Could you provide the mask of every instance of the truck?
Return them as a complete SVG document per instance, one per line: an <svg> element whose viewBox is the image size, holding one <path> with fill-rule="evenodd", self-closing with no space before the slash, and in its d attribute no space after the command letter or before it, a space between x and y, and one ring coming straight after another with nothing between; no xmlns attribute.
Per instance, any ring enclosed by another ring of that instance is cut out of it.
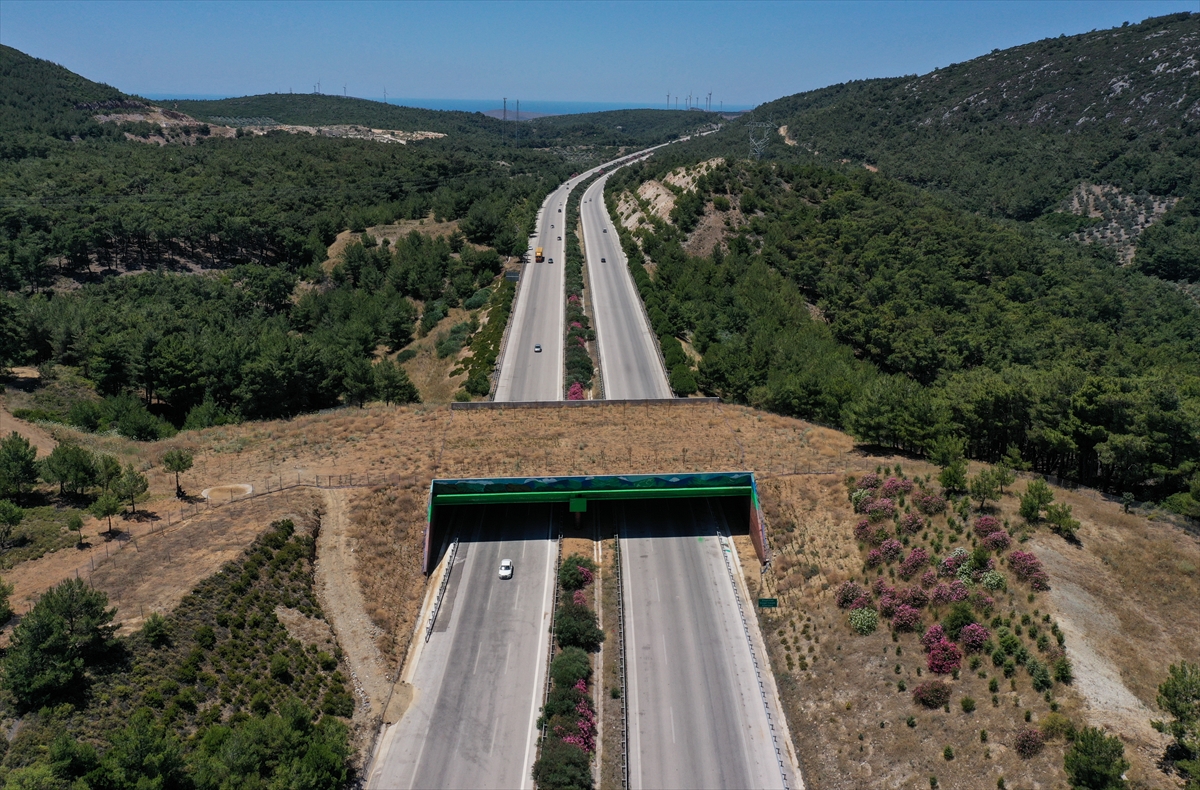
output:
<svg viewBox="0 0 1200 790"><path fill-rule="evenodd" d="M539 263L544 262L544 256L542 247L537 247L535 250L535 262Z"/></svg>

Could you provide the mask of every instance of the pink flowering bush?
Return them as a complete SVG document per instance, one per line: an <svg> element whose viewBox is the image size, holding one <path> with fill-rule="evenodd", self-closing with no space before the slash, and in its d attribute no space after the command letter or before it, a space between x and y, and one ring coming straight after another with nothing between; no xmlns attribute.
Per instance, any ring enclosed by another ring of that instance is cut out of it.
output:
<svg viewBox="0 0 1200 790"><path fill-rule="evenodd" d="M947 704L950 700L951 690L948 685L940 681L927 681L917 686L912 693L913 701L927 708L934 709L939 708Z"/></svg>
<svg viewBox="0 0 1200 790"><path fill-rule="evenodd" d="M910 512L905 514L901 517L900 525L902 530L905 534L912 535L920 533L926 526L924 519L917 513Z"/></svg>
<svg viewBox="0 0 1200 790"><path fill-rule="evenodd" d="M900 599L908 606L918 609L923 608L929 602L929 597L925 590L917 586L904 589L899 595Z"/></svg>
<svg viewBox="0 0 1200 790"><path fill-rule="evenodd" d="M884 561L890 563L899 559L903 552L903 545L897 539L888 539L881 544L880 549Z"/></svg>
<svg viewBox="0 0 1200 790"><path fill-rule="evenodd" d="M952 600L949 586L944 583L939 583L932 591L930 595L930 601L933 606L941 606L949 604Z"/></svg>
<svg viewBox="0 0 1200 790"><path fill-rule="evenodd" d="M878 596L882 596L890 593L894 594L895 590L894 587L890 586L884 578L880 577L875 580L871 587L872 591Z"/></svg>
<svg viewBox="0 0 1200 790"><path fill-rule="evenodd" d="M881 491L882 496L887 497L895 497L902 493L906 494L912 491L913 485L910 480L894 477L890 477L882 484Z"/></svg>
<svg viewBox="0 0 1200 790"><path fill-rule="evenodd" d="M970 594L969 588L960 580L953 580L949 586L949 597L951 602L957 602L967 600Z"/></svg>
<svg viewBox="0 0 1200 790"><path fill-rule="evenodd" d="M957 645L945 638L928 647L927 667L929 671L939 674L949 674L960 668L962 655Z"/></svg>
<svg viewBox="0 0 1200 790"><path fill-rule="evenodd" d="M1037 755L1043 748L1045 739L1041 732L1037 729L1027 728L1018 733L1014 743L1014 750L1023 758L1028 759Z"/></svg>
<svg viewBox="0 0 1200 790"><path fill-rule="evenodd" d="M929 558L929 554L923 549L919 547L913 549L900 565L899 570L899 575L904 579L910 578L927 565Z"/></svg>
<svg viewBox="0 0 1200 790"><path fill-rule="evenodd" d="M854 531L855 537L857 541L871 545L879 545L885 541L888 537L889 533L885 524L881 523L873 523L867 519L862 519L857 524Z"/></svg>
<svg viewBox="0 0 1200 790"><path fill-rule="evenodd" d="M865 592L854 600L849 607L852 610L872 607L872 597L866 592Z"/></svg>
<svg viewBox="0 0 1200 790"><path fill-rule="evenodd" d="M988 629L977 623L972 623L963 627L960 633L960 641L962 642L964 650L968 653L975 653L980 651L990 635Z"/></svg>
<svg viewBox="0 0 1200 790"><path fill-rule="evenodd" d="M1042 568L1040 561L1033 553L1016 550L1009 555L1008 561L1014 575L1020 580L1029 584L1032 589L1042 591L1049 589L1048 576Z"/></svg>
<svg viewBox="0 0 1200 790"><path fill-rule="evenodd" d="M1011 537L1007 531L1001 529L987 535L983 540L983 545L990 550L997 552L1001 552L1008 549L1011 545Z"/></svg>
<svg viewBox="0 0 1200 790"><path fill-rule="evenodd" d="M974 525L974 530L977 535L982 538L1002 528L999 520L995 517L986 515L978 518Z"/></svg>
<svg viewBox="0 0 1200 790"><path fill-rule="evenodd" d="M580 382L574 382L568 390L567 397L568 400L581 400L585 399L585 395L584 390Z"/></svg>
<svg viewBox="0 0 1200 790"><path fill-rule="evenodd" d="M895 504L891 499L885 498L879 498L869 503L865 506L864 511L870 521L876 522L891 518L895 513Z"/></svg>
<svg viewBox="0 0 1200 790"><path fill-rule="evenodd" d="M937 577L935 571L931 569L924 571L921 577L920 582L921 587L928 589L934 586L937 582Z"/></svg>
<svg viewBox="0 0 1200 790"><path fill-rule="evenodd" d="M922 489L913 494L912 499L915 506L923 513L928 516L932 516L945 511L946 507L946 502L944 498L936 494Z"/></svg>
<svg viewBox="0 0 1200 790"><path fill-rule="evenodd" d="M877 548L872 548L868 553L866 561L867 568L873 568L882 564L884 559L881 549Z"/></svg>
<svg viewBox="0 0 1200 790"><path fill-rule="evenodd" d="M945 639L945 633L943 627L939 624L935 623L923 634L920 640L927 653L933 645Z"/></svg>
<svg viewBox="0 0 1200 790"><path fill-rule="evenodd" d="M939 575L945 577L953 577L957 575L960 568L969 561L970 555L965 548L960 547L955 549L940 562L938 566Z"/></svg>
<svg viewBox="0 0 1200 790"><path fill-rule="evenodd" d="M920 625L921 619L921 612L917 609L906 604L901 604L896 607L892 617L893 626L897 631L906 632L915 630Z"/></svg>
<svg viewBox="0 0 1200 790"><path fill-rule="evenodd" d="M862 476L856 483L856 488L861 489L875 489L879 484L879 476L874 473L869 473Z"/></svg>
<svg viewBox="0 0 1200 790"><path fill-rule="evenodd" d="M572 294L567 299L568 304L580 304L581 300L578 295Z"/></svg>
<svg viewBox="0 0 1200 790"><path fill-rule="evenodd" d="M889 592L881 597L879 601L879 612L886 617L892 617L900 603L898 599L893 593Z"/></svg>
<svg viewBox="0 0 1200 790"><path fill-rule="evenodd" d="M850 609L853 603L867 592L858 583L851 581L845 581L838 588L835 594L835 601L837 606L842 609Z"/></svg>
<svg viewBox="0 0 1200 790"><path fill-rule="evenodd" d="M587 601L586 594L581 590L576 590L573 594L573 602L578 605L587 605Z"/></svg>

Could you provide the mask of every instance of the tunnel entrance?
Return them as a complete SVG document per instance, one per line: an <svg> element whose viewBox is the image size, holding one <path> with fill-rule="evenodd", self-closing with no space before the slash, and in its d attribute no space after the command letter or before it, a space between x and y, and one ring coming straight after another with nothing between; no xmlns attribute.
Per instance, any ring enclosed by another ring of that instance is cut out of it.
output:
<svg viewBox="0 0 1200 790"><path fill-rule="evenodd" d="M553 524L609 514L613 504L633 500L672 500L705 499L733 534L749 534L760 562L765 564L770 556L763 529L755 479L751 472L646 475L576 476L521 478L434 479L430 489L424 552L424 574L431 573L456 535L469 540L486 540L506 519L482 519L483 508L495 513L495 505L539 505ZM463 529L471 519L480 519L470 527L468 538Z"/></svg>

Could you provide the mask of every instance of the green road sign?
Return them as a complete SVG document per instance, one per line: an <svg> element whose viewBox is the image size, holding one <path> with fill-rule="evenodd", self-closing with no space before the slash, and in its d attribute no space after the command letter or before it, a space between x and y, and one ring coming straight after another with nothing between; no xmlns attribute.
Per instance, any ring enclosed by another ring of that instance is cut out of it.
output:
<svg viewBox="0 0 1200 790"><path fill-rule="evenodd" d="M778 604L778 598L761 598L757 600L759 608L777 608Z"/></svg>

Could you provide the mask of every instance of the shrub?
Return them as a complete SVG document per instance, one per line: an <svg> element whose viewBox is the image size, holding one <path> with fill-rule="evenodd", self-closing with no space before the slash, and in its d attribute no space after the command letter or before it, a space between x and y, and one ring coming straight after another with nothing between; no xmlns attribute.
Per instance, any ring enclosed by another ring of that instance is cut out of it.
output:
<svg viewBox="0 0 1200 790"><path fill-rule="evenodd" d="M143 624L142 633L150 645L154 647L161 647L171 644L170 632L167 619L160 614L156 612L150 615Z"/></svg>
<svg viewBox="0 0 1200 790"><path fill-rule="evenodd" d="M938 566L938 572L941 577L956 577L960 569L969 562L970 555L965 548L960 547L955 549L940 562Z"/></svg>
<svg viewBox="0 0 1200 790"><path fill-rule="evenodd" d="M863 510L871 522L876 522L892 518L895 514L895 506L892 500L887 498L880 498L868 503Z"/></svg>
<svg viewBox="0 0 1200 790"><path fill-rule="evenodd" d="M1056 682L1067 684L1073 683L1073 671L1071 663L1066 656L1060 656L1054 661L1053 677Z"/></svg>
<svg viewBox="0 0 1200 790"><path fill-rule="evenodd" d="M937 582L936 572L930 568L922 574L920 581L922 588L928 589L934 586Z"/></svg>
<svg viewBox="0 0 1200 790"><path fill-rule="evenodd" d="M991 551L1000 552L1008 549L1011 545L1011 537L1005 530L1001 529L987 535L983 540L983 545Z"/></svg>
<svg viewBox="0 0 1200 790"><path fill-rule="evenodd" d="M921 619L921 611L906 604L901 604L896 608L892 618L893 627L898 631L905 632L913 631L920 625Z"/></svg>
<svg viewBox="0 0 1200 790"><path fill-rule="evenodd" d="M980 538L984 538L1002 528L1000 521L995 516L984 516L978 518L974 525L974 531Z"/></svg>
<svg viewBox="0 0 1200 790"><path fill-rule="evenodd" d="M573 554L563 560L559 572L559 584L564 590L571 591L582 589L593 581L596 568L594 561L579 554Z"/></svg>
<svg viewBox="0 0 1200 790"><path fill-rule="evenodd" d="M1059 712L1051 712L1040 720L1040 729L1045 739L1050 740L1061 737L1071 740L1075 739L1075 727L1069 718Z"/></svg>
<svg viewBox="0 0 1200 790"><path fill-rule="evenodd" d="M924 633L920 640L926 651L929 652L933 645L943 640L945 637L944 629L941 625L935 623Z"/></svg>
<svg viewBox="0 0 1200 790"><path fill-rule="evenodd" d="M976 707L976 702L971 696L965 696L960 701L961 708L964 713L971 713L975 711Z"/></svg>
<svg viewBox="0 0 1200 790"><path fill-rule="evenodd" d="M879 610L882 615L886 617L892 617L899 603L893 591L890 590L882 595L879 602Z"/></svg>
<svg viewBox="0 0 1200 790"><path fill-rule="evenodd" d="M948 745L944 748L943 752L943 756L946 761L950 761L954 759L954 752L952 747Z"/></svg>
<svg viewBox="0 0 1200 790"><path fill-rule="evenodd" d="M893 498L901 494L906 494L912 491L913 487L912 481L906 479L894 477L889 477L882 485L880 491L881 495L885 497Z"/></svg>
<svg viewBox="0 0 1200 790"><path fill-rule="evenodd" d="M1041 566L1040 560L1033 553L1016 550L1010 554L1008 559L1009 565L1017 579L1027 583L1035 590L1049 590L1048 578Z"/></svg>
<svg viewBox="0 0 1200 790"><path fill-rule="evenodd" d="M970 606L961 602L955 604L942 622L946 636L950 641L959 639L961 630L966 626L974 622L974 614Z"/></svg>
<svg viewBox="0 0 1200 790"><path fill-rule="evenodd" d="M947 704L950 700L951 690L949 685L940 681L928 681L918 685L912 692L912 698L915 703L931 709L939 708Z"/></svg>
<svg viewBox="0 0 1200 790"><path fill-rule="evenodd" d="M960 636L964 649L968 653L976 653L980 652L990 635L987 629L977 623L972 623L963 626L960 632Z"/></svg>
<svg viewBox="0 0 1200 790"><path fill-rule="evenodd" d="M912 499L914 504L920 512L928 516L932 516L944 512L946 508L946 501L942 496L929 492L924 489L920 489L919 491L913 494Z"/></svg>
<svg viewBox="0 0 1200 790"><path fill-rule="evenodd" d="M838 607L843 609L850 608L854 602L867 592L862 587L853 581L845 581L838 589L835 595L835 600Z"/></svg>
<svg viewBox="0 0 1200 790"><path fill-rule="evenodd" d="M929 558L928 552L919 547L915 547L909 554L900 565L899 574L902 578L906 579L910 578L927 565Z"/></svg>
<svg viewBox="0 0 1200 790"><path fill-rule="evenodd" d="M925 606L929 602L929 597L925 590L920 587L914 586L906 589L901 592L899 596L902 602L914 608L919 609Z"/></svg>
<svg viewBox="0 0 1200 790"><path fill-rule="evenodd" d="M879 475L874 473L867 473L858 480L856 486L857 489L873 489L879 486Z"/></svg>
<svg viewBox="0 0 1200 790"><path fill-rule="evenodd" d="M1006 589L1006 579L1002 574L994 570L990 570L983 573L980 579L980 584L986 589L990 591L996 591Z"/></svg>
<svg viewBox="0 0 1200 790"><path fill-rule="evenodd" d="M533 768L532 777L538 787L553 790L572 788L592 788L593 784L589 756L584 750L557 737L549 737L543 741L540 755Z"/></svg>
<svg viewBox="0 0 1200 790"><path fill-rule="evenodd" d="M194 637L197 643L203 648L207 650L212 648L216 642L216 634L212 627L207 625L203 625L196 629L194 633Z"/></svg>
<svg viewBox="0 0 1200 790"><path fill-rule="evenodd" d="M1072 787L1089 790L1118 790L1127 786L1122 776L1131 765L1123 756L1124 748L1119 738L1112 736L1097 728L1085 727L1077 734L1071 747L1064 756L1064 769L1070 778Z"/></svg>
<svg viewBox="0 0 1200 790"><path fill-rule="evenodd" d="M573 686L581 680L586 681L590 679L592 671L587 653L579 647L572 646L564 649L554 657L550 667L550 674L554 684L566 687Z"/></svg>
<svg viewBox="0 0 1200 790"><path fill-rule="evenodd" d="M875 609L867 607L862 607L852 610L849 616L849 621L854 630L861 635L868 635L874 632L878 625L878 614Z"/></svg>
<svg viewBox="0 0 1200 790"><path fill-rule="evenodd" d="M882 551L878 548L873 548L868 553L866 560L866 566L869 568L877 567L883 564L883 556Z"/></svg>
<svg viewBox="0 0 1200 790"><path fill-rule="evenodd" d="M910 512L901 517L900 526L903 533L909 535L915 535L919 533L926 527L926 523L922 517L916 513Z"/></svg>
<svg viewBox="0 0 1200 790"><path fill-rule="evenodd" d="M927 661L927 668L937 674L949 674L960 668L962 655L957 646L948 640L944 639L930 646Z"/></svg>
<svg viewBox="0 0 1200 790"><path fill-rule="evenodd" d="M556 640L562 649L573 646L593 652L605 638L604 632L598 627L596 613L587 607L572 602L560 604L555 621Z"/></svg>
<svg viewBox="0 0 1200 790"><path fill-rule="evenodd" d="M931 603L935 606L942 606L951 602L951 591L949 586L943 583L938 583L932 591L930 597Z"/></svg>
<svg viewBox="0 0 1200 790"><path fill-rule="evenodd" d="M1026 662L1026 668L1030 676L1034 690L1041 692L1046 691L1052 687L1053 683L1050 672L1046 664L1035 658L1029 657Z"/></svg>
<svg viewBox="0 0 1200 790"><path fill-rule="evenodd" d="M959 602L967 600L970 595L970 590L963 581L956 579L949 584L949 598L951 602Z"/></svg>
<svg viewBox="0 0 1200 790"><path fill-rule="evenodd" d="M883 542L879 549L885 562L890 563L898 560L903 552L903 547L899 540L893 539L888 539Z"/></svg>
<svg viewBox="0 0 1200 790"><path fill-rule="evenodd" d="M1037 755L1043 748L1045 740L1043 735L1039 730L1031 728L1026 728L1019 732L1016 737L1014 744L1014 749L1020 757L1027 759Z"/></svg>

